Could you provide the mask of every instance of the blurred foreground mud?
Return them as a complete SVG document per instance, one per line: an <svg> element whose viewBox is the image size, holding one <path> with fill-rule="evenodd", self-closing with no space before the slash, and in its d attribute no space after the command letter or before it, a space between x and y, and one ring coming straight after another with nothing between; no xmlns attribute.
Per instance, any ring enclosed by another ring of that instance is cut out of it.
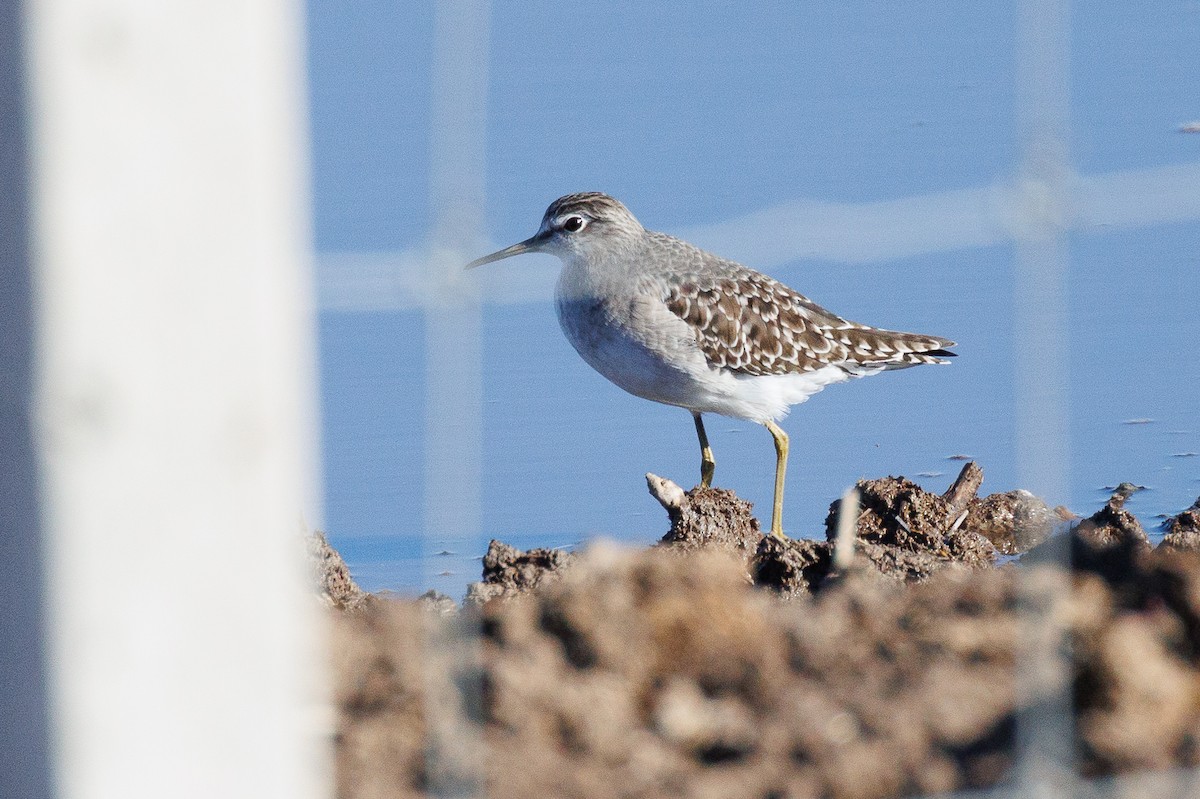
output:
<svg viewBox="0 0 1200 799"><path fill-rule="evenodd" d="M672 526L656 547L637 551L599 542L574 555L555 550L521 551L493 541L463 608L432 592L415 601L363 595L323 539L310 541L314 567L333 620L338 795L347 799L449 795L508 797L895 797L1001 784L1010 776L1018 712L1066 694L1075 701L1078 767L1085 776L1200 764L1200 502L1167 522L1167 539L1155 550L1118 492L1090 518L1080 519L1020 491L976 497L983 473L972 463L945 495L930 494L902 477L862 481L856 534L835 556L839 503L831 505L826 542L763 537L747 503L724 489L683 489L650 475L650 491L665 507ZM1063 652L1070 665L1059 672L1022 669L1036 646Z"/></svg>

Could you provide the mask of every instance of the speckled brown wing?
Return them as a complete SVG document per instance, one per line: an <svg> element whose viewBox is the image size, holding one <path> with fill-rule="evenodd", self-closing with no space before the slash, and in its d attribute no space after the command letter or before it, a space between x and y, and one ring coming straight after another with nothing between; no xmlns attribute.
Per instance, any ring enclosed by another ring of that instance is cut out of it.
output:
<svg viewBox="0 0 1200 799"><path fill-rule="evenodd" d="M695 332L697 344L711 366L749 376L812 372L827 366L838 366L850 372L893 368L942 362L938 356L954 355L944 349L954 343L940 338L871 328L836 316L778 281L727 261L720 274L678 273L666 282L664 301L671 312L690 325Z"/></svg>

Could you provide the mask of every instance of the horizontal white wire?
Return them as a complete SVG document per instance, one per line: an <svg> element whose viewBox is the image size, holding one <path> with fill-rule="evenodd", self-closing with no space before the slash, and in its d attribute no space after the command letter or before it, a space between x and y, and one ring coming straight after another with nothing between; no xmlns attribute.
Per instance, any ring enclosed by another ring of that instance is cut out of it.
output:
<svg viewBox="0 0 1200 799"><path fill-rule="evenodd" d="M1029 218L1030 198L1042 189L1036 182L1009 180L981 188L954 190L879 202L850 204L798 199L724 222L679 231L680 237L763 270L803 258L856 264L882 262L932 253L1005 244L1021 238L1038 220ZM448 294L481 286L486 304L549 302L559 262L550 256L530 258L519 269L483 270L456 284L430 281L429 251L416 249L402 252L327 252L318 254L317 280L319 308L324 311L367 311L417 309L445 300ZM1071 190L1067 208L1048 211L1063 214L1066 229L1096 232L1136 228L1200 218L1200 161L1180 165L1066 178ZM481 253L462 251L463 263Z"/></svg>

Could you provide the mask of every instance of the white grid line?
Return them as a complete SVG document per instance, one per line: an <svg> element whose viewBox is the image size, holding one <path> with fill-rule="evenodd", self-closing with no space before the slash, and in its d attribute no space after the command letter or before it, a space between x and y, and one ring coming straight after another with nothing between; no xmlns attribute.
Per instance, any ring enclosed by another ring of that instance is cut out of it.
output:
<svg viewBox="0 0 1200 799"><path fill-rule="evenodd" d="M804 199L778 204L738 218L679 231L681 237L765 271L801 259L857 264L887 262L934 253L1012 244L1026 235L1029 185L1013 177L982 187L952 190L868 203L840 203ZM1199 161L1169 166L1110 172L1087 176L1068 173L1061 178L1065 190L1063 227L1069 231L1099 234L1200 219L1200 165ZM318 255L318 286L320 309L326 312L365 312L421 309L445 297L446 285L429 280L431 249L424 247L402 251L323 252ZM558 264L549 257L501 274L476 274L484 304L550 302ZM454 247L460 261L488 248L486 244L467 251L477 232ZM468 290L460 284L452 291Z"/></svg>

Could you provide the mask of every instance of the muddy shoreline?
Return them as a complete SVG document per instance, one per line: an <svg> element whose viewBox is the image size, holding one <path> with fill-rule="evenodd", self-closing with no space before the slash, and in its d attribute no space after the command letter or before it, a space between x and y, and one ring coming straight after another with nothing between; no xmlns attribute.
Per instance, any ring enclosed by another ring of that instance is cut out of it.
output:
<svg viewBox="0 0 1200 799"><path fill-rule="evenodd" d="M970 463L947 493L935 495L900 477L861 481L854 539L835 545L840 503L831 504L825 541L764 538L748 504L721 488L690 491L650 475L649 489L665 508L671 527L658 545L641 551L598 542L578 553L549 550L520 551L494 540L462 607L432 592L415 601L363 594L323 538L310 540L310 555L333 626L338 796L345 797L417 797L482 786L491 797L890 797L994 786L1011 779L1018 714L1066 695L1075 703L1077 766L1084 777L1200 764L1200 502L1167 521L1167 535L1157 548L1124 505L1130 487L1123 486L1089 518L1076 518L1021 491L977 497L983 473ZM1043 674L1027 668L1033 654L1062 651L1067 668Z"/></svg>

